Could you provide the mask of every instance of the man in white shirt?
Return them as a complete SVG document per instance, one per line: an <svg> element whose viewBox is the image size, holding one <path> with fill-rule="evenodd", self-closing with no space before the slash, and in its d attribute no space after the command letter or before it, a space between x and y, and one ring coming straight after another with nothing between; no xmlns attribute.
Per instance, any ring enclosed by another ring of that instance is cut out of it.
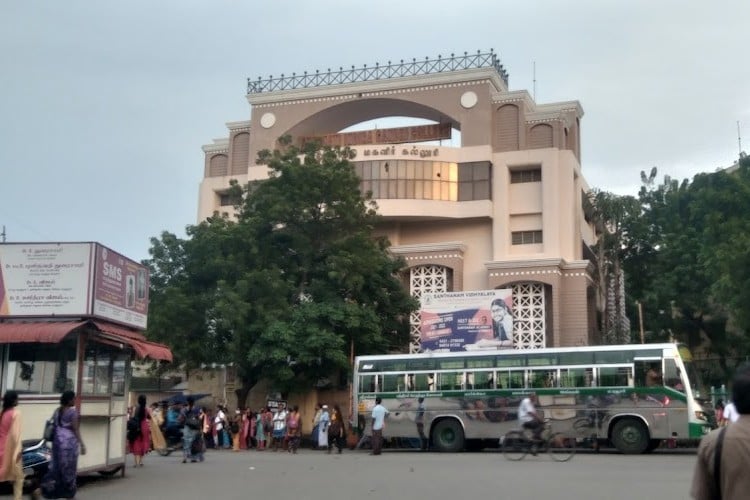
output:
<svg viewBox="0 0 750 500"><path fill-rule="evenodd" d="M519 422L523 428L532 430L534 439L539 440L542 428L542 421L536 411L534 404L536 401L536 393L531 393L521 401L518 411L518 418Z"/></svg>
<svg viewBox="0 0 750 500"><path fill-rule="evenodd" d="M388 412L385 407L381 404L382 400L379 396L375 399L376 404L372 411L372 455L380 455L382 450L382 434L384 426L384 421Z"/></svg>
<svg viewBox="0 0 750 500"><path fill-rule="evenodd" d="M734 403L730 401L724 408L723 413L723 417L725 421L729 421L730 423L734 423L740 418L740 414L738 412Z"/></svg>

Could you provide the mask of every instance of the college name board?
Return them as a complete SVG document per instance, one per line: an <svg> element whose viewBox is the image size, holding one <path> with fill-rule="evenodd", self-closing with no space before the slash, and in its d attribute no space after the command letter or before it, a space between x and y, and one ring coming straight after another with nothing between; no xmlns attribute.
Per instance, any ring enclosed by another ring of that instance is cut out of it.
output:
<svg viewBox="0 0 750 500"><path fill-rule="evenodd" d="M372 144L396 144L447 139L451 139L451 124L447 123L381 129L333 134L321 136L309 136L299 138L302 143L321 141L324 146L339 147Z"/></svg>
<svg viewBox="0 0 750 500"><path fill-rule="evenodd" d="M121 323L142 329L147 327L149 276L147 268L97 243L86 242L82 243L10 243L0 244L0 317L92 316Z"/></svg>

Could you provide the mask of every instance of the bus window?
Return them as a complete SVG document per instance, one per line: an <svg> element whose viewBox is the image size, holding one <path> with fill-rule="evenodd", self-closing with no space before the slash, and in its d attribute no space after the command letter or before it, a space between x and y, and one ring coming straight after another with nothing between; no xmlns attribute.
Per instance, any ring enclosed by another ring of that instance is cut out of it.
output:
<svg viewBox="0 0 750 500"><path fill-rule="evenodd" d="M414 391L415 389L415 381L414 374L407 374L406 377L406 390L409 391Z"/></svg>
<svg viewBox="0 0 750 500"><path fill-rule="evenodd" d="M364 393L372 393L377 392L376 375L371 375L361 375L360 378L359 388L359 392Z"/></svg>
<svg viewBox="0 0 750 500"><path fill-rule="evenodd" d="M682 381L681 373L674 359L664 359L664 374L663 379L665 385L681 392L685 392L685 386Z"/></svg>
<svg viewBox="0 0 750 500"><path fill-rule="evenodd" d="M498 371L497 374L496 384L498 389L503 388L525 388L524 375L524 371L520 370L515 371Z"/></svg>
<svg viewBox="0 0 750 500"><path fill-rule="evenodd" d="M604 387L632 386L633 375L631 367L599 367L599 386Z"/></svg>
<svg viewBox="0 0 750 500"><path fill-rule="evenodd" d="M468 373L470 384L466 387L469 389L490 389L494 388L493 381L492 372L488 371L481 371L481 372Z"/></svg>
<svg viewBox="0 0 750 500"><path fill-rule="evenodd" d="M425 391L434 390L434 382L433 384L433 388L430 388L429 381L430 374L422 373L409 375L411 382L411 387L407 390L414 391Z"/></svg>
<svg viewBox="0 0 750 500"><path fill-rule="evenodd" d="M404 380L403 375L399 374L386 374L382 376L383 382L381 392L396 392L404 390Z"/></svg>
<svg viewBox="0 0 750 500"><path fill-rule="evenodd" d="M557 381L556 370L533 370L529 372L529 385L533 388L542 388L557 387Z"/></svg>
<svg viewBox="0 0 750 500"><path fill-rule="evenodd" d="M593 380L593 370L590 368L561 368L560 383L561 387L591 387Z"/></svg>
<svg viewBox="0 0 750 500"><path fill-rule="evenodd" d="M448 372L446 373L439 373L438 383L438 387L440 391L458 390L462 389L463 376L463 372Z"/></svg>

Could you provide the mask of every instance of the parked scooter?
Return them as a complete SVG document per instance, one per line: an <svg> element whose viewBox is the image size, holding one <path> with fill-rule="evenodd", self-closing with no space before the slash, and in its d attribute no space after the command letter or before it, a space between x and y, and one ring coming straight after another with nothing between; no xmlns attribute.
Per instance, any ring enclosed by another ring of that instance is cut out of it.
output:
<svg viewBox="0 0 750 500"><path fill-rule="evenodd" d="M51 459L51 449L48 444L44 439L22 440L22 460L26 486L33 489L38 487L44 475L48 470Z"/></svg>

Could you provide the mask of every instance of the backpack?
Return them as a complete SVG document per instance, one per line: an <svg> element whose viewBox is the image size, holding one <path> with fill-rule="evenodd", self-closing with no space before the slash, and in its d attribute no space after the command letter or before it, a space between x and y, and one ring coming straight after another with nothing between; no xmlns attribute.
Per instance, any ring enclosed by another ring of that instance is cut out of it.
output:
<svg viewBox="0 0 750 500"><path fill-rule="evenodd" d="M128 441L133 442L140 434L140 423L138 419L134 416L127 420L126 426L127 434L126 436Z"/></svg>

